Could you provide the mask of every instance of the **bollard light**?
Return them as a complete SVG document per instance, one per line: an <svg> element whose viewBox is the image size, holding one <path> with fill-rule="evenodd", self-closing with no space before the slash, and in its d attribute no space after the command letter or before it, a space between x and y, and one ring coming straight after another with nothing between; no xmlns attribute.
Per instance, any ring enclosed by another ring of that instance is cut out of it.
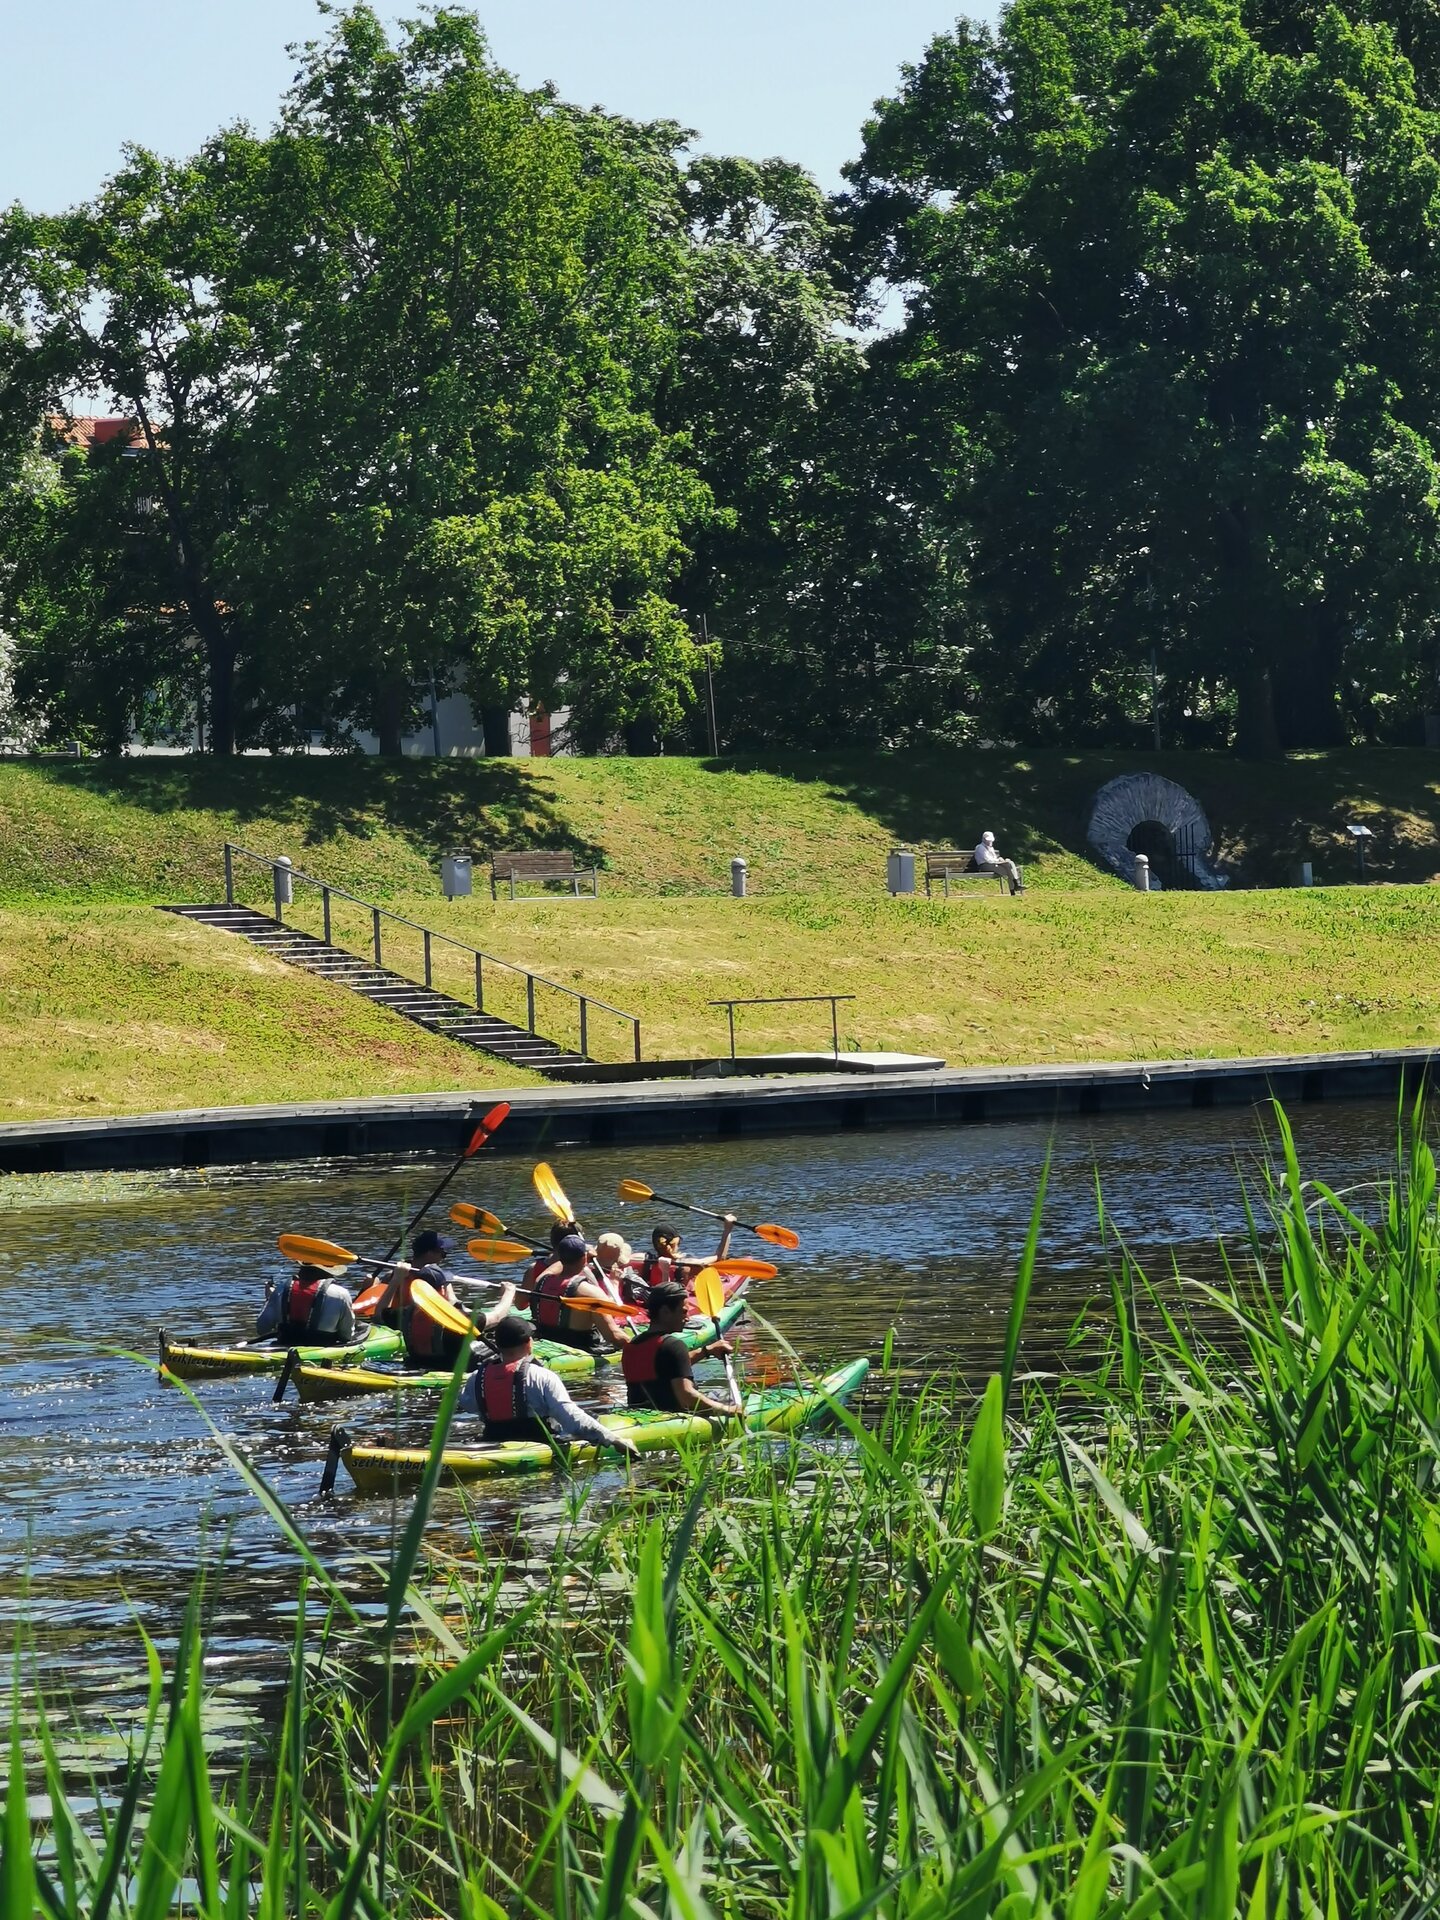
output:
<svg viewBox="0 0 1440 1920"><path fill-rule="evenodd" d="M279 856L273 865L273 885L276 921L283 919L283 908L293 902L293 887L292 862L288 856Z"/></svg>
<svg viewBox="0 0 1440 1920"><path fill-rule="evenodd" d="M1374 837L1371 829L1361 823L1347 823L1346 831L1353 839L1356 849L1358 882L1362 884L1366 882L1366 843Z"/></svg>
<svg viewBox="0 0 1440 1920"><path fill-rule="evenodd" d="M744 858L736 857L731 861L731 881L732 895L737 898L746 898L748 865Z"/></svg>
<svg viewBox="0 0 1440 1920"><path fill-rule="evenodd" d="M1146 892L1150 891L1150 864L1147 856L1143 854L1136 854L1134 860L1134 883L1136 890Z"/></svg>

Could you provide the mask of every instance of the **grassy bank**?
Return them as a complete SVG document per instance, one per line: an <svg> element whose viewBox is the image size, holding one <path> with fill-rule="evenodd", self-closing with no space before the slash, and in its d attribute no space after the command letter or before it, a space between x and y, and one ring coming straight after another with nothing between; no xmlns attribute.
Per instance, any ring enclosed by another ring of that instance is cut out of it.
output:
<svg viewBox="0 0 1440 1920"><path fill-rule="evenodd" d="M1373 825L1376 874L1397 880L1431 879L1440 869L1440 763L1424 752L1355 750L1257 766L1216 755L959 752L799 755L763 762L681 760L415 761L260 759L215 764L200 758L0 764L0 899L182 900L215 898L220 881L220 844L228 837L270 857L282 852L331 880L376 893L437 893L436 859L447 847L566 846L603 865L607 891L648 895L726 890L731 856L746 856L757 890L868 894L883 885L884 854L896 842L971 845L987 825L1042 885L1106 884L1084 857L1084 826L1095 789L1118 773L1153 768L1187 785L1207 807L1224 858L1247 884L1281 884L1293 859L1312 858L1319 879L1348 880L1354 861L1343 828L1350 818Z"/></svg>
<svg viewBox="0 0 1440 1920"><path fill-rule="evenodd" d="M61 1114L89 1115L393 1093L520 1082L530 1077L486 1059L272 960L244 944L148 908L101 907L0 910L0 1117L11 1123Z"/></svg>
<svg viewBox="0 0 1440 1920"><path fill-rule="evenodd" d="M1433 1626L1440 1599L1440 1536L1432 1497L1440 1458L1440 1240L1434 1160L1419 1146L1367 1225L1304 1187L1293 1163L1247 1273L1208 1301L1229 1333L1218 1348L1161 1315L1140 1274L1118 1259L1106 1363L1065 1387L1064 1410L1018 1366L1029 1271L1024 1263L987 1393L958 1430L944 1382L916 1400L883 1397L869 1428L847 1419L847 1449L727 1452L577 1515L549 1557L508 1568L495 1534L476 1529L473 1557L415 1580L431 1489L421 1492L390 1565L386 1607L364 1622L317 1561L297 1618L286 1725L251 1773L222 1786L205 1774L202 1666L192 1620L168 1705L156 1666L146 1738L107 1789L109 1852L96 1855L54 1750L31 1749L52 1810L31 1823L18 1744L6 1799L6 1911L91 1916L114 1881L138 1888L139 1912L165 1913L183 1873L195 1914L570 1916L745 1920L1041 1920L1263 1920L1277 1915L1420 1916L1440 1891L1440 1737ZM418 1637L421 1668L391 1717L376 1679ZM336 1609L324 1637L312 1613L323 1595Z"/></svg>
<svg viewBox="0 0 1440 1920"><path fill-rule="evenodd" d="M1246 1054L1426 1043L1440 1038L1433 963L1440 939L1440 894L1426 889L1342 889L1246 894L1141 896L1125 888L1037 891L1012 902L987 886L948 903L806 896L652 902L603 897L598 903L456 904L439 924L642 1016L647 1057L716 1053L726 1047L725 1015L706 1003L717 998L831 992L857 996L840 1010L842 1046L936 1053L955 1065ZM829 1007L744 1009L738 1017L741 1051L829 1045ZM612 1047L622 1037L595 1029Z"/></svg>

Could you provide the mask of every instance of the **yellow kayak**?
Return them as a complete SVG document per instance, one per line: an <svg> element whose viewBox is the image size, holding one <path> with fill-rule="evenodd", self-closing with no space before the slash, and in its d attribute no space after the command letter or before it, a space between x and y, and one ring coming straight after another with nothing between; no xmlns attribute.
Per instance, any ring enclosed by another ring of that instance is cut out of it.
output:
<svg viewBox="0 0 1440 1920"><path fill-rule="evenodd" d="M748 1433L795 1431L823 1418L831 1403L846 1401L860 1388L868 1372L868 1361L859 1357L808 1388L790 1386L761 1390L746 1397L743 1430ZM331 1457L342 1460L360 1492L389 1494L418 1484L430 1456L426 1448L398 1448L360 1444L341 1427L331 1438ZM645 1410L626 1410L599 1417L601 1426L632 1441L643 1453L676 1451L688 1444L709 1444L734 1430L734 1423L700 1416ZM540 1442L514 1442L445 1448L442 1458L442 1478L461 1485L504 1475L548 1472L557 1465L554 1451ZM565 1449L566 1466L594 1464L603 1451L593 1443L577 1442ZM333 1477L331 1464L327 1464L327 1482Z"/></svg>
<svg viewBox="0 0 1440 1920"><path fill-rule="evenodd" d="M160 1374L187 1381L280 1372L291 1346L258 1340L252 1345L207 1346L171 1342L163 1326L158 1333ZM361 1339L343 1347L309 1344L296 1348L302 1362L324 1362L329 1369L357 1367L374 1360L392 1357L404 1346L400 1330L383 1326L367 1326Z"/></svg>

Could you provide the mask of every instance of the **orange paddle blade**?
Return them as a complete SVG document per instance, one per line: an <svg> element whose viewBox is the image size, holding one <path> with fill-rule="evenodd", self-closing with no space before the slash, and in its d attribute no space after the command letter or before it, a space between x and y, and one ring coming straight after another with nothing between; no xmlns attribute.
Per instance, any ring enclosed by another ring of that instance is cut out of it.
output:
<svg viewBox="0 0 1440 1920"><path fill-rule="evenodd" d="M532 1178L537 1194L549 1212L559 1221L568 1223L575 1218L571 1205L551 1166L542 1161L534 1168Z"/></svg>
<svg viewBox="0 0 1440 1920"><path fill-rule="evenodd" d="M752 1229L760 1238L774 1245L789 1250L797 1250L800 1245L800 1238L793 1230L770 1223L759 1223Z"/></svg>
<svg viewBox="0 0 1440 1920"><path fill-rule="evenodd" d="M387 1284L377 1280L356 1295L352 1303L354 1311L359 1315L371 1317L387 1290Z"/></svg>
<svg viewBox="0 0 1440 1920"><path fill-rule="evenodd" d="M693 1290L696 1302L701 1312L712 1320L717 1319L725 1304L724 1286L720 1275L715 1266L711 1265L704 1268L694 1277Z"/></svg>
<svg viewBox="0 0 1440 1920"><path fill-rule="evenodd" d="M638 1180L626 1178L618 1182L618 1196L622 1202L633 1203L643 1203L654 1198L653 1190Z"/></svg>
<svg viewBox="0 0 1440 1920"><path fill-rule="evenodd" d="M492 1212L465 1202L456 1202L449 1210L449 1219L455 1224L471 1231L489 1234L504 1234L506 1230L503 1221Z"/></svg>
<svg viewBox="0 0 1440 1920"><path fill-rule="evenodd" d="M326 1240L304 1235L287 1233L279 1236L277 1246L286 1258L299 1263L307 1263L325 1266L347 1266L355 1263L358 1256L345 1248Z"/></svg>
<svg viewBox="0 0 1440 1920"><path fill-rule="evenodd" d="M462 1158L467 1159L473 1156L488 1140L508 1116L511 1110L510 1102L500 1102L489 1110L479 1121L466 1147Z"/></svg>
<svg viewBox="0 0 1440 1920"><path fill-rule="evenodd" d="M429 1318L449 1331L460 1334L472 1334L477 1330L467 1316L450 1302L432 1285L423 1279L417 1278L411 1283L410 1296L412 1303L420 1308Z"/></svg>
<svg viewBox="0 0 1440 1920"><path fill-rule="evenodd" d="M467 1242L467 1251L478 1260L495 1263L507 1262L532 1258L536 1249L517 1241L495 1238L477 1238Z"/></svg>
<svg viewBox="0 0 1440 1920"><path fill-rule="evenodd" d="M715 1271L727 1278L743 1277L758 1280L775 1278L779 1270L772 1262L746 1257L728 1257L712 1263Z"/></svg>

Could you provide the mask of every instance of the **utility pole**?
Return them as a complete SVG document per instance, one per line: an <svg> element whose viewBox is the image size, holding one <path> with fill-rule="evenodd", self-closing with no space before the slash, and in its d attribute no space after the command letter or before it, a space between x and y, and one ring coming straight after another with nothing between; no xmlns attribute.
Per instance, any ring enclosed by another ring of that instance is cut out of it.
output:
<svg viewBox="0 0 1440 1920"><path fill-rule="evenodd" d="M1152 708L1152 718L1155 750L1158 754L1162 749L1161 737L1161 728L1158 695L1158 670L1156 648L1152 645L1150 656L1150 677Z"/></svg>
<svg viewBox="0 0 1440 1920"><path fill-rule="evenodd" d="M708 625L706 617L702 612L700 617L702 630L702 645L706 648L705 663L710 749L712 758L718 758L719 754L717 725L712 665L709 652Z"/></svg>
<svg viewBox="0 0 1440 1920"><path fill-rule="evenodd" d="M435 759L441 757L441 743L438 716L438 704L435 673L433 663L429 669L429 687L431 703L431 715L433 752Z"/></svg>

